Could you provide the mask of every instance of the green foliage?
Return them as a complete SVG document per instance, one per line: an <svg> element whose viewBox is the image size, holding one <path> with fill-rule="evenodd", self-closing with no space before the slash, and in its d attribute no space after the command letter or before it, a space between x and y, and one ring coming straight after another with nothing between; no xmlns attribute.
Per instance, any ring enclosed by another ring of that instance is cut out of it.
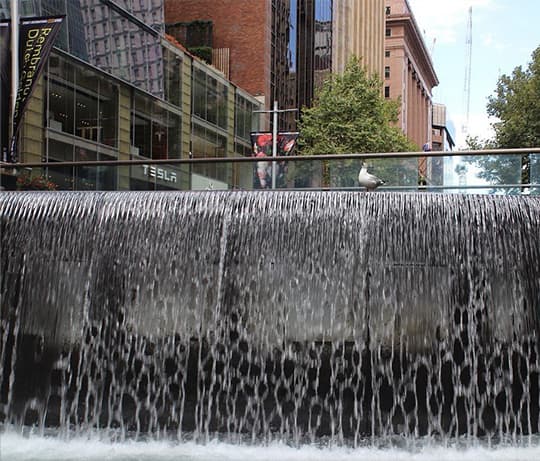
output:
<svg viewBox="0 0 540 461"><path fill-rule="evenodd" d="M540 46L532 54L532 60L525 71L521 66L516 67L510 76L503 75L499 78L494 94L488 99L487 110L488 114L499 119L493 125L495 136L493 140L482 140L477 137L468 138L466 142L469 149L473 150L499 148L523 148L540 146ZM531 156L526 154L520 158L515 156L486 156L465 158L466 162L475 165L480 171L478 176L494 185L499 184L525 183L529 180L530 172L540 168L540 159L536 156ZM504 192L511 193L519 191L519 187L513 190L504 190ZM496 192L497 188L492 189Z"/></svg>
<svg viewBox="0 0 540 461"><path fill-rule="evenodd" d="M212 63L212 48L207 46L193 46L188 48L188 51L194 55L200 58L207 63L210 64Z"/></svg>
<svg viewBox="0 0 540 461"><path fill-rule="evenodd" d="M381 93L382 83L377 76L368 76L357 57L352 57L342 75L332 75L326 80L315 99L313 107L303 109L299 126L300 130L299 145L303 155L312 155L333 153L405 151L412 147L400 129L392 124L397 121L399 113L398 101L386 100Z"/></svg>
<svg viewBox="0 0 540 461"><path fill-rule="evenodd" d="M326 80L316 96L313 107L303 108L299 128L299 139L298 143L300 154L307 155L415 151L419 148L410 142L395 124L398 119L399 109L399 102L385 99L381 92L382 84L377 76L368 76L359 59L352 56L342 75L332 75ZM357 186L357 176L359 169L359 161L344 161L337 165L335 161L330 164L331 170L327 167L325 183L340 186ZM382 178L388 182L395 182L387 176L398 174L395 167L401 162L393 160L371 160L370 165L388 174Z"/></svg>
<svg viewBox="0 0 540 461"><path fill-rule="evenodd" d="M494 95L489 98L487 108L488 114L500 120L493 124L495 132L495 142L497 146L503 148L536 147L540 145L540 46L532 53L532 60L526 70L519 66L515 68L511 76L504 75L499 78Z"/></svg>

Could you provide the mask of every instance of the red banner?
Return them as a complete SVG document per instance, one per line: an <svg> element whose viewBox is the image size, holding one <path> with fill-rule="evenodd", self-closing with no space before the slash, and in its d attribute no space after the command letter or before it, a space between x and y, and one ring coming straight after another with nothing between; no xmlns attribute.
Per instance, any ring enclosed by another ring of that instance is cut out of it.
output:
<svg viewBox="0 0 540 461"><path fill-rule="evenodd" d="M254 189L270 189L272 186L272 162L265 157L272 157L273 149L273 135L269 132L254 132L250 134L253 151L251 155L262 159L254 165L254 181L253 185ZM291 154L295 147L298 134L297 132L279 132L277 138L277 156L286 156ZM286 186L287 161L279 161L276 166L276 188L281 188Z"/></svg>

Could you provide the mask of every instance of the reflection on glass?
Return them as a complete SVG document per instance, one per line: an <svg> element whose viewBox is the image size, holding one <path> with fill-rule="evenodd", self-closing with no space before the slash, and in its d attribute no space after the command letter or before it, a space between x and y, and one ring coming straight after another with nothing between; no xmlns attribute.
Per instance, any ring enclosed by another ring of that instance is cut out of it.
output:
<svg viewBox="0 0 540 461"><path fill-rule="evenodd" d="M81 68L77 68L75 76L76 85L75 98L75 134L80 137L96 142L101 139L100 126L98 119L98 82L93 71L86 71Z"/></svg>
<svg viewBox="0 0 540 461"><path fill-rule="evenodd" d="M42 0L39 2L42 15L65 15L64 23L55 45L64 50L110 73L133 83L139 87L160 97L164 97L164 91L161 37L156 33L140 27L129 14L122 15L100 0L75 0L71 1ZM134 2L126 10L149 26L161 32L163 26L163 0L151 0L142 2Z"/></svg>
<svg viewBox="0 0 540 461"><path fill-rule="evenodd" d="M315 10L315 33L314 64L315 70L325 70L330 71L332 67L332 0L317 0Z"/></svg>
<svg viewBox="0 0 540 461"><path fill-rule="evenodd" d="M72 87L61 81L50 81L49 86L48 103L48 124L49 128L69 134L73 134L74 123L73 104L73 92Z"/></svg>
<svg viewBox="0 0 540 461"><path fill-rule="evenodd" d="M540 154L531 154L530 158L531 162L530 175L530 180L531 184L535 184L539 186L531 188L531 193L540 194Z"/></svg>
<svg viewBox="0 0 540 461"><path fill-rule="evenodd" d="M46 77L48 88L46 104L47 110L47 126L52 130L76 136L97 143L102 143L115 148L118 144L118 90L117 86L101 77L91 69L69 63L62 58L55 56L50 59L48 75Z"/></svg>
<svg viewBox="0 0 540 461"><path fill-rule="evenodd" d="M134 97L134 103L132 111L132 123L131 132L132 154L154 159L179 158L181 155L181 115L172 112L162 103L142 94L136 94Z"/></svg>
<svg viewBox="0 0 540 461"><path fill-rule="evenodd" d="M296 63L297 51L296 47L297 41L296 33L297 23L297 4L298 0L290 0L290 7L289 30L288 52L289 72L294 74L296 71Z"/></svg>
<svg viewBox="0 0 540 461"><path fill-rule="evenodd" d="M214 77L197 68L194 67L192 81L192 100L193 114L206 121L227 130L228 120L227 114L228 112L228 89L226 85Z"/></svg>
<svg viewBox="0 0 540 461"><path fill-rule="evenodd" d="M180 158L182 153L181 134L182 130L181 123L181 116L172 112L168 112L167 128L168 152L168 158Z"/></svg>
<svg viewBox="0 0 540 461"><path fill-rule="evenodd" d="M226 152L227 138L213 130L198 124L194 123L192 127L192 152L194 158L225 157ZM232 168L230 164L224 163L207 163L203 164L193 164L193 172L203 177L210 178L227 183L231 183Z"/></svg>
<svg viewBox="0 0 540 461"><path fill-rule="evenodd" d="M152 164L150 160L144 165L114 166L77 165L73 167L55 166L55 161L74 161L113 160L113 156L97 152L90 147L69 145L49 138L50 149L56 153L46 168L21 168L18 173L36 181L18 181L18 189L45 189L42 179L53 184L55 190L170 190L231 189L254 190L254 164L249 162L223 162L200 164ZM515 184L513 188L493 187L475 187L470 183L459 184L456 179L441 185L429 184L423 186L416 183L418 172L418 159L368 159L368 171L385 180L385 185L373 192L406 192L484 194L511 194L540 195L540 187L536 186L540 175L539 155L535 154L531 156L531 186ZM364 188L359 186L357 179L361 159L321 160L315 157L296 162L288 161L284 187L294 189L341 190L365 192ZM204 158L223 147L219 144L225 139L213 130L198 125L195 144L205 150ZM443 162L445 167L453 162ZM513 156L520 162L521 156Z"/></svg>
<svg viewBox="0 0 540 461"><path fill-rule="evenodd" d="M258 118L254 112L258 107L247 99L238 92L235 95L235 136L245 140L250 144L250 133L253 131L258 131L258 123L257 125ZM251 156L251 153L247 154Z"/></svg>
<svg viewBox="0 0 540 461"><path fill-rule="evenodd" d="M101 127L101 137L100 142L109 146L116 147L118 144L118 87L105 79L100 79L100 86L99 109L99 116Z"/></svg>
<svg viewBox="0 0 540 461"><path fill-rule="evenodd" d="M97 171L97 176L98 180L96 186L96 190L104 190L113 191L118 189L117 178L117 172L118 168L113 166L104 166L102 165L95 168L99 171ZM98 157L99 160L115 160L113 157L100 153Z"/></svg>
<svg viewBox="0 0 540 461"><path fill-rule="evenodd" d="M181 88L182 81L181 77L182 73L182 58L170 50L166 50L164 53L164 71L163 73L164 77L165 99L172 104L177 106L181 106L181 97L182 93Z"/></svg>
<svg viewBox="0 0 540 461"><path fill-rule="evenodd" d="M74 186L75 190L96 190L97 182L97 172L95 166L82 165L74 167ZM81 147L75 147L75 160L82 162L97 161L97 152Z"/></svg>
<svg viewBox="0 0 540 461"><path fill-rule="evenodd" d="M156 159L167 159L167 139L168 135L167 124L167 111L156 104L153 111L152 118L152 150L151 148L152 153L151 158Z"/></svg>
<svg viewBox="0 0 540 461"><path fill-rule="evenodd" d="M115 0L116 3L142 21L146 24L149 25L158 31L163 32L164 16L164 0Z"/></svg>

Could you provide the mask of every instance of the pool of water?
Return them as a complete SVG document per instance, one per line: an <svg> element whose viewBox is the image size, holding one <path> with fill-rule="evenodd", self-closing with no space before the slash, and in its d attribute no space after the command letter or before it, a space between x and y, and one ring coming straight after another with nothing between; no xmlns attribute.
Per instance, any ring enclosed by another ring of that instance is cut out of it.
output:
<svg viewBox="0 0 540 461"><path fill-rule="evenodd" d="M483 443L461 440L445 443L435 442L431 440L417 440L412 444L406 442L399 448L392 444L385 447L377 447L369 446L357 448L335 447L306 445L299 447L292 447L276 442L265 445L237 445L214 441L202 445L194 442L176 443L161 441L132 441L116 442L104 441L97 435L72 438L67 440L60 437L17 433L10 430L0 434L0 460L5 461L136 461L298 461L347 461L351 460L392 461L456 461L536 461L540 459L540 440L536 438L529 438L490 447Z"/></svg>

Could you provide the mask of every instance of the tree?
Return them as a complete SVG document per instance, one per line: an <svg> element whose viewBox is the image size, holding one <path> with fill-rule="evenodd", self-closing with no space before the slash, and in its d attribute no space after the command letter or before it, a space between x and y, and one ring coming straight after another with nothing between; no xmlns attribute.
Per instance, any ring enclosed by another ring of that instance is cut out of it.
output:
<svg viewBox="0 0 540 461"><path fill-rule="evenodd" d="M492 124L495 134L494 140L481 140L476 137L467 139L467 145L471 150L498 148L523 148L540 146L540 45L532 54L532 60L524 71L521 65L515 68L511 76L503 75L499 78L494 94L488 99L487 112L491 117L496 117L498 121ZM494 184L529 183L531 171L540 167L540 158L526 154L520 158L515 156L493 156L471 157L465 161L476 165L480 170L478 176ZM505 192L518 192L519 187Z"/></svg>
<svg viewBox="0 0 540 461"><path fill-rule="evenodd" d="M323 84L318 92L311 108L303 108L299 125L299 150L302 155L415 151L419 148L411 143L396 125L399 112L399 102L385 99L381 92L382 84L378 76L368 76L359 59L352 56L342 75L331 75ZM417 161L381 160L369 161L373 171L386 181L393 183L401 183L409 177L412 169L412 185L417 183ZM333 162L325 169L325 180L328 185L345 186L357 186L357 177L360 166L358 161L349 160L337 163Z"/></svg>
<svg viewBox="0 0 540 461"><path fill-rule="evenodd" d="M499 121L493 124L495 132L495 142L499 148L534 147L540 146L540 46L532 53L532 60L525 71L519 66L515 68L511 76L504 75L499 78L495 92L488 100L487 111L490 116L496 117Z"/></svg>

